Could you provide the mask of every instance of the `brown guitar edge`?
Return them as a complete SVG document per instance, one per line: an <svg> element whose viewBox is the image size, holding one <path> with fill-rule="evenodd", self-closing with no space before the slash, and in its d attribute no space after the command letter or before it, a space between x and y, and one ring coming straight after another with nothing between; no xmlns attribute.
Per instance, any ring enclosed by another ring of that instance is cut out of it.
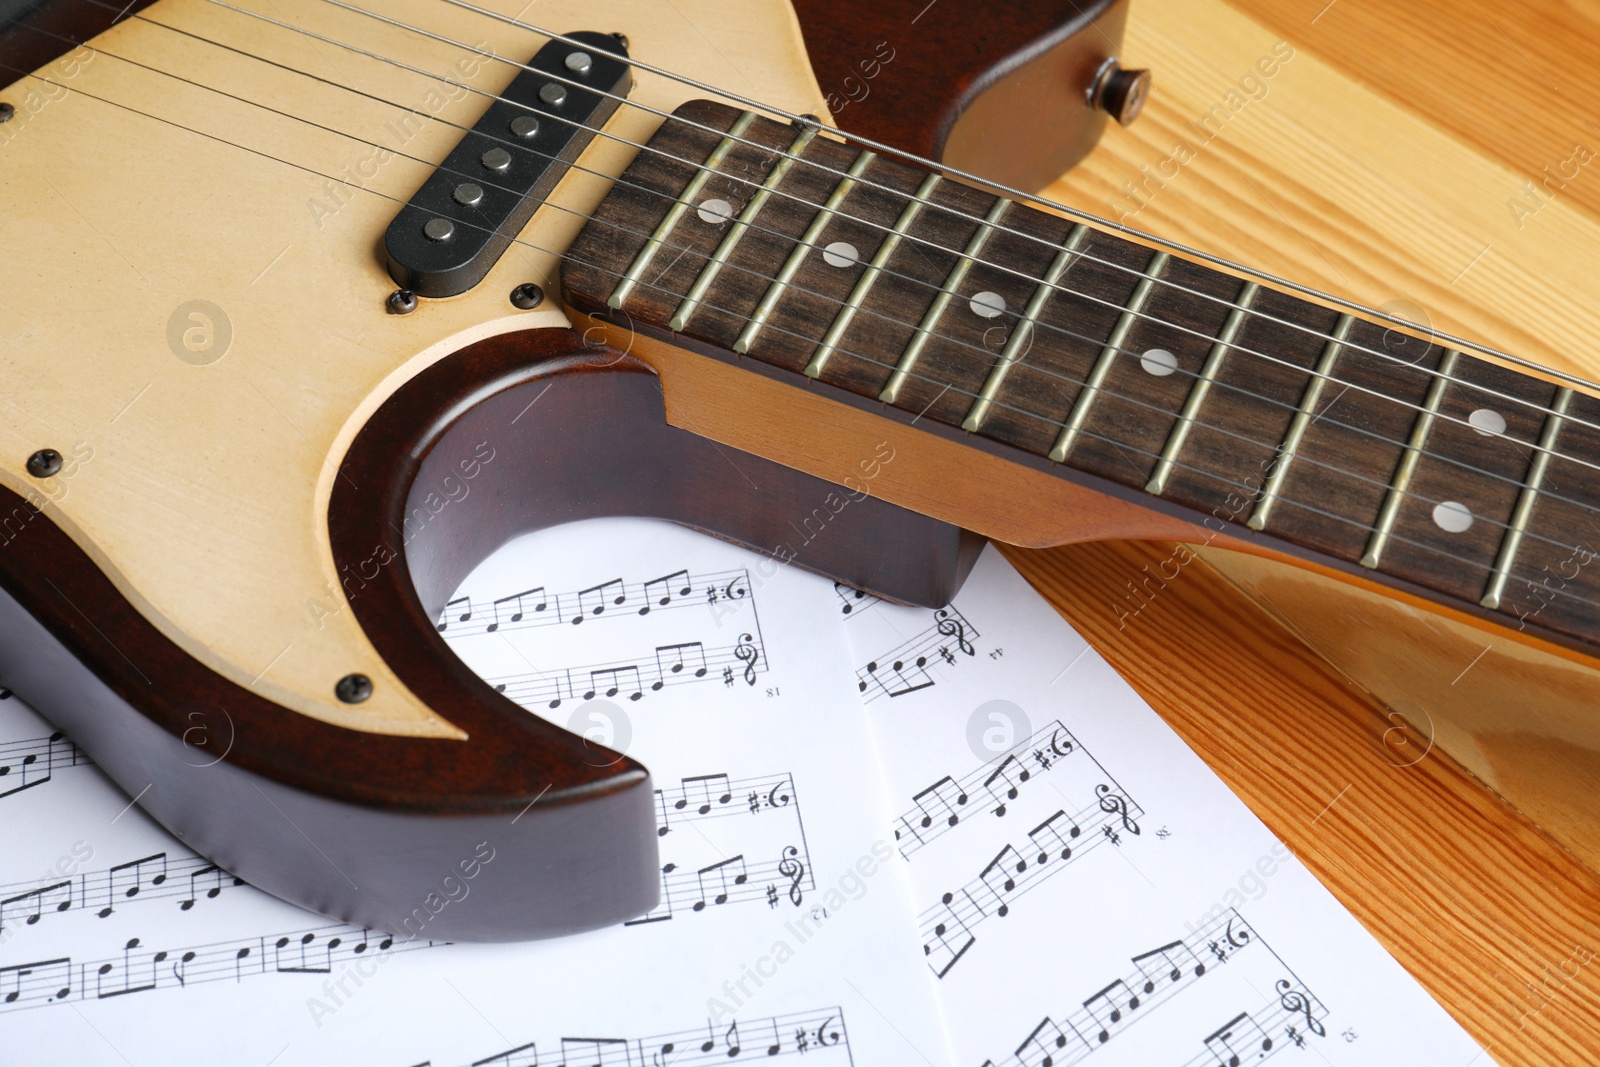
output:
<svg viewBox="0 0 1600 1067"><path fill-rule="evenodd" d="M0 488L5 539L0 545L0 681L63 731L31 767L16 765L0 784L0 796L45 787L70 764L73 742L159 822L190 847L260 889L332 918L410 938L488 940L554 935L621 921L654 905L660 882L654 864L653 795L643 770L627 763L606 778L566 779L556 791L539 753L572 740L560 730L529 728L530 716L513 706L494 723L451 709L452 719L474 729L471 742L389 736L343 729L295 713L209 670L148 622L48 514ZM438 910L439 902L461 900L469 892L474 903ZM582 743L566 745L581 768ZM543 794L538 809L514 818ZM483 761L486 748L501 758Z"/></svg>

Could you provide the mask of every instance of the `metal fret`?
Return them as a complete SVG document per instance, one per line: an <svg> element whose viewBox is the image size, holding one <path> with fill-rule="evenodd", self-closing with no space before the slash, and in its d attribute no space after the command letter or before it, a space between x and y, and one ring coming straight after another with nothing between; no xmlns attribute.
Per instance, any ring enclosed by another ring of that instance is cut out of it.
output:
<svg viewBox="0 0 1600 1067"><path fill-rule="evenodd" d="M886 234L879 248L816 349L804 372L808 377L817 378L887 263L890 257L917 217L935 188L942 179L938 174L929 173L903 209L893 228Z"/></svg>
<svg viewBox="0 0 1600 1067"><path fill-rule="evenodd" d="M1436 417L1459 356L1458 352L1451 350L1445 353L1428 390L1399 465L1360 563L1363 567L1375 568L1379 565L1382 552L1391 534L1400 506L1403 502L1429 432Z"/></svg>
<svg viewBox="0 0 1600 1067"><path fill-rule="evenodd" d="M799 240L732 347L735 352L743 354L749 351L760 331L809 253L814 252L817 239L862 174L877 156L873 152L864 150L858 156Z"/></svg>
<svg viewBox="0 0 1600 1067"><path fill-rule="evenodd" d="M734 148L740 144L745 133L758 116L754 112L746 111L738 118L691 180L680 198L675 202L635 258L607 302L610 307L620 309L678 222L693 204L709 179L720 168Z"/></svg>
<svg viewBox="0 0 1600 1067"><path fill-rule="evenodd" d="M1191 388L1152 475L1145 488L1147 492L1157 495L1162 493L1200 408L1228 352L1249 315L1248 308L1261 288L1257 282L1247 282L1242 288L1216 340L1210 348L1205 362Z"/></svg>
<svg viewBox="0 0 1600 1067"><path fill-rule="evenodd" d="M1324 347L1272 466L1265 487L1247 522L1248 527L1259 531L1265 529L1274 503L1279 497L1286 479L1290 463L1297 453L1306 432L1318 416L1314 413L1340 353L1357 319L1345 313L1339 319L1329 341Z"/></svg>
<svg viewBox="0 0 1600 1067"><path fill-rule="evenodd" d="M1515 560L1554 450L1561 423L1575 395L1571 388L1561 387L1557 391L1550 413L1546 418L1527 478L1521 490L1480 605L1490 609L1499 608Z"/></svg>
<svg viewBox="0 0 1600 1067"><path fill-rule="evenodd" d="M1085 224L1078 224L1072 230L1066 243L1057 255L1027 304L1003 350L994 365L962 424L962 429L972 432L979 430L991 407L1002 383L1011 366L1025 355L1034 327L1048 300L1057 290L1057 283L1070 265L1083 241L1091 231Z"/></svg>
<svg viewBox="0 0 1600 1067"><path fill-rule="evenodd" d="M1075 399L1068 418L1049 455L1052 461L1063 462L1070 453L1087 420L1094 395L1100 392L1133 326L1140 317L1143 306L1156 284L1170 257L1167 253L1158 251L1150 259L1141 278L1113 329L1081 391Z"/></svg>
<svg viewBox="0 0 1600 1067"><path fill-rule="evenodd" d="M669 322L669 326L674 332L682 330L743 237L776 188L817 134L817 127L805 126L779 159L761 186L741 211L695 283Z"/></svg>
<svg viewBox="0 0 1600 1067"><path fill-rule="evenodd" d="M1002 198L997 198L982 222L969 240L961 256L947 277L943 286L917 327L917 331L905 349L899 362L878 398L885 403L893 404L940 319L1004 213L1012 202Z"/></svg>

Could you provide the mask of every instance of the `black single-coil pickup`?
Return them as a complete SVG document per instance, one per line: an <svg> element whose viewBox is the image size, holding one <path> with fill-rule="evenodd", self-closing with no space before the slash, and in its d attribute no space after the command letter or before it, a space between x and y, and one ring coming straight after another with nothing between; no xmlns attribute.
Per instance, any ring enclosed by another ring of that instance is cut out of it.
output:
<svg viewBox="0 0 1600 1067"><path fill-rule="evenodd" d="M401 287L424 297L448 297L467 291L481 281L633 85L625 46L615 35L581 31L567 36L577 43L553 40L537 53L394 219L385 236L389 273Z"/></svg>

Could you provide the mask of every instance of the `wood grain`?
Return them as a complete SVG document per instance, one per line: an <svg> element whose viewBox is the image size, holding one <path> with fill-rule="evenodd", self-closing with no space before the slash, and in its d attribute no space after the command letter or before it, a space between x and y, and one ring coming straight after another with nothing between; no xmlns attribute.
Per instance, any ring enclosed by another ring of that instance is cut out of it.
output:
<svg viewBox="0 0 1600 1067"><path fill-rule="evenodd" d="M1417 759L1422 739L1397 727L1368 696L1203 563L1191 562L1123 627L1108 606L1123 602L1124 582L1174 559L1169 546L1121 542L1006 552L1012 561L1131 683L1254 811L1500 1064L1585 1064L1600 1041L1600 979L1581 961L1599 948L1600 878L1437 749Z"/></svg>

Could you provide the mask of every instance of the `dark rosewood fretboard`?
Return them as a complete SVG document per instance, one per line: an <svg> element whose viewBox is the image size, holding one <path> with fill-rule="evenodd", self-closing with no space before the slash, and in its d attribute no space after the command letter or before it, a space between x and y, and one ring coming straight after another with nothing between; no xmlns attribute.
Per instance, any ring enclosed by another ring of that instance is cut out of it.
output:
<svg viewBox="0 0 1600 1067"><path fill-rule="evenodd" d="M816 133L706 101L682 106L640 153L569 250L562 277L568 302L593 315L622 309L631 325L708 350L741 355L970 435L971 442L1072 478L1093 475L1247 536L1257 530L1291 552L1411 585L1439 600L1600 653L1600 491L1600 400L1400 332L922 171Z"/></svg>

